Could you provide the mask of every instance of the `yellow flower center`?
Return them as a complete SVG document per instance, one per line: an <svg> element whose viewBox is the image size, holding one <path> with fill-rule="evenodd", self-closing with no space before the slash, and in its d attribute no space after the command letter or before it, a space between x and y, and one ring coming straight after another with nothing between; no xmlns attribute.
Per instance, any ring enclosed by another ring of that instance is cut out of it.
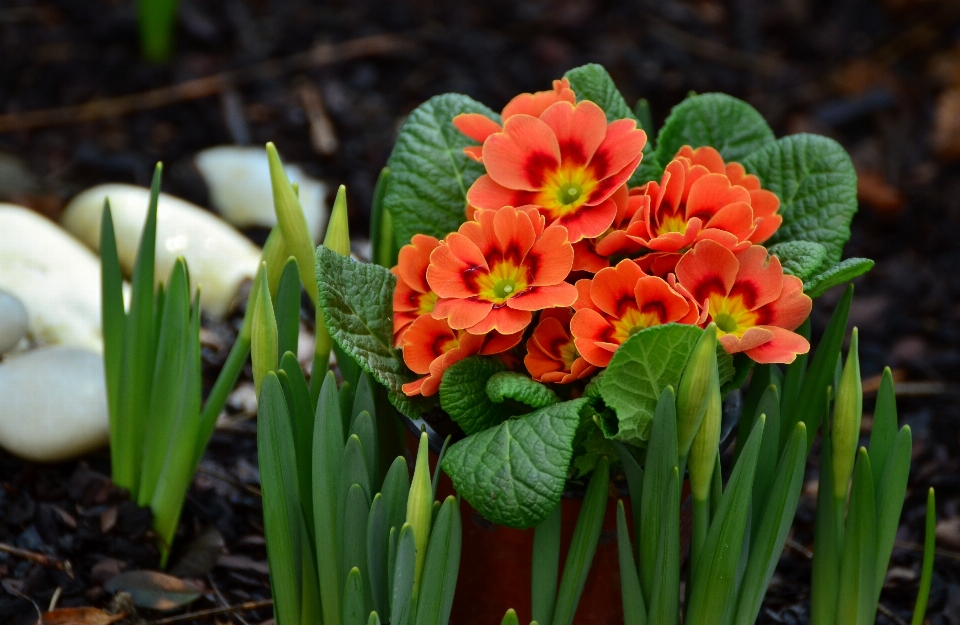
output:
<svg viewBox="0 0 960 625"><path fill-rule="evenodd" d="M572 340L559 348L559 354L565 370L571 370L574 363L580 356L580 355L573 341Z"/></svg>
<svg viewBox="0 0 960 625"><path fill-rule="evenodd" d="M489 272L477 278L478 292L480 298L495 304L502 304L512 297L524 291L528 288L526 268L516 265L509 261L501 261L493 266Z"/></svg>
<svg viewBox="0 0 960 625"><path fill-rule="evenodd" d="M549 211L555 217L573 213L583 205L597 186L598 182L590 171L581 166L567 166L558 169L548 174L537 198L537 204Z"/></svg>
<svg viewBox="0 0 960 625"><path fill-rule="evenodd" d="M438 297L436 293L431 291L419 296L417 314L422 315L431 313L434 309Z"/></svg>
<svg viewBox="0 0 960 625"><path fill-rule="evenodd" d="M626 341L629 337L643 329L661 324L659 316L654 312L642 312L636 308L628 308L621 318L612 322L614 328L613 339L617 344L621 344Z"/></svg>
<svg viewBox="0 0 960 625"><path fill-rule="evenodd" d="M720 335L733 334L739 338L749 329L757 325L758 315L747 308L740 295L728 296L714 294L709 297L709 312L711 317L716 324Z"/></svg>
<svg viewBox="0 0 960 625"><path fill-rule="evenodd" d="M687 226L687 222L683 215L679 213L675 214L669 215L661 219L656 234L661 235L667 233L684 233Z"/></svg>

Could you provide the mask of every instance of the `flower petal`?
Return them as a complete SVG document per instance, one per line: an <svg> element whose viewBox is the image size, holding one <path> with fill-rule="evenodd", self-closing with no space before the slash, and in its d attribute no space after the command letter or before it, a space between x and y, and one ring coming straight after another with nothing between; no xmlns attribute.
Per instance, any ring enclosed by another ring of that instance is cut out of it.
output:
<svg viewBox="0 0 960 625"><path fill-rule="evenodd" d="M774 336L772 340L746 351L747 356L761 364L789 364L793 362L798 354L804 354L809 352L810 346L808 341L800 335L785 329L773 326L766 326L765 329L772 332Z"/></svg>
<svg viewBox="0 0 960 625"><path fill-rule="evenodd" d="M491 312L493 305L489 302L480 301L474 298L453 298L449 299L438 299L432 315L436 319L446 318L452 329L464 329L472 326L482 321Z"/></svg>
<svg viewBox="0 0 960 625"><path fill-rule="evenodd" d="M726 296L735 282L739 265L733 253L714 241L706 240L699 242L678 261L676 268L676 274L680 284L689 292L696 302L703 303L713 292Z"/></svg>
<svg viewBox="0 0 960 625"><path fill-rule="evenodd" d="M505 206L519 206L530 204L537 194L526 191L520 191L507 188L496 182L489 175L484 174L476 180L467 192L468 205L478 209L499 209Z"/></svg>
<svg viewBox="0 0 960 625"><path fill-rule="evenodd" d="M431 263L427 270L427 281L432 290L441 298L452 297L470 297L477 292L473 284L473 279L478 268L486 268L487 264L483 254L476 244L463 234L451 233L431 254Z"/></svg>
<svg viewBox="0 0 960 625"><path fill-rule="evenodd" d="M536 234L529 216L513 207L505 207L493 213L493 227L498 245L498 251L500 258L507 260L519 265L527 255L536 240Z"/></svg>
<svg viewBox="0 0 960 625"><path fill-rule="evenodd" d="M582 167L591 161L597 149L603 141L607 132L607 119L602 109L591 101L583 101L575 106L567 102L558 102L550 106L540 115L540 119L554 131L560 148L562 166L574 165Z"/></svg>
<svg viewBox="0 0 960 625"><path fill-rule="evenodd" d="M615 267L603 269L596 274L591 284L590 293L591 300L599 310L614 318L621 318L628 308L636 307L636 299L635 290L639 280L646 275L637 264L628 259L620 262Z"/></svg>
<svg viewBox="0 0 960 625"><path fill-rule="evenodd" d="M687 299L672 289L664 279L652 276L644 276L637 281L634 291L636 304L641 313L655 313L660 320L659 324L664 324L679 321L687 316L691 307Z"/></svg>
<svg viewBox="0 0 960 625"><path fill-rule="evenodd" d="M617 207L615 200L609 198L595 205L587 204L580 206L577 210L556 219L553 223L565 227L569 233L570 241L577 242L584 238L598 237L610 227L616 215Z"/></svg>
<svg viewBox="0 0 960 625"><path fill-rule="evenodd" d="M740 338L733 334L725 334L718 337L718 341L722 344L727 352L731 354L742 352L749 349L753 349L773 339L774 335L769 326L756 326L748 329Z"/></svg>
<svg viewBox="0 0 960 625"><path fill-rule="evenodd" d="M605 137L597 149L590 162L590 166L595 176L599 180L621 173L630 165L636 167L646 142L646 133L641 129L637 129L635 120L621 119L608 124ZM617 186L627 180L633 173L632 169L626 172L626 176Z"/></svg>
<svg viewBox="0 0 960 625"><path fill-rule="evenodd" d="M577 298L577 288L568 283L562 282L556 285L544 286L535 286L507 300L507 307L517 310L532 311L561 306L572 306Z"/></svg>
<svg viewBox="0 0 960 625"><path fill-rule="evenodd" d="M405 333L403 355L404 361L411 370L419 374L427 374L432 362L457 345L457 338L455 333L445 321L424 314L411 324Z"/></svg>
<svg viewBox="0 0 960 625"><path fill-rule="evenodd" d="M749 205L750 195L748 191L742 187L732 185L726 175L721 173L709 173L696 180L690 188L686 203L686 217L700 217L706 222L723 207L734 202L743 202Z"/></svg>
<svg viewBox="0 0 960 625"><path fill-rule="evenodd" d="M607 338L613 333L613 329L605 319L596 311L589 309L582 309L576 312L571 322L571 332L574 337L575 346L582 357L593 366L607 367L614 353L600 344L608 343Z"/></svg>
<svg viewBox="0 0 960 625"><path fill-rule="evenodd" d="M455 127L462 133L472 139L482 144L491 134L501 131L501 126L495 121L484 115L476 113L464 113L454 117L452 121Z"/></svg>
<svg viewBox="0 0 960 625"><path fill-rule="evenodd" d="M484 144L483 157L487 172L494 181L510 189L536 191L540 189L548 173L556 170L560 163L560 149L556 137L551 128L538 118L527 115L514 115L505 122L503 131L489 136Z"/></svg>
<svg viewBox="0 0 960 625"><path fill-rule="evenodd" d="M508 306L492 308L484 318L474 325L467 328L467 331L473 334L486 334L494 330L505 335L517 333L523 330L532 321L532 314L526 310L518 310ZM518 298L512 298L508 301L513 301Z"/></svg>
<svg viewBox="0 0 960 625"><path fill-rule="evenodd" d="M761 318L759 324L776 326L791 330L796 329L810 314L812 307L812 299L803 293L803 282L795 276L784 276L780 295L776 300L757 310Z"/></svg>
<svg viewBox="0 0 960 625"><path fill-rule="evenodd" d="M426 277L426 273L432 251L438 247L440 243L436 238L427 235L417 234L412 239L411 244L405 245L400 249L398 257L397 276L410 287L421 292L426 292L430 290Z"/></svg>
<svg viewBox="0 0 960 625"><path fill-rule="evenodd" d="M767 250L761 246L753 246L735 255L740 266L735 283L729 292L731 296L739 295L747 309L754 310L777 299L781 294L784 274L779 259L775 256L768 256Z"/></svg>
<svg viewBox="0 0 960 625"><path fill-rule="evenodd" d="M568 239L567 230L561 226L553 225L544 230L542 236L530 249L523 262L527 268L531 286L542 286L553 285L561 282L567 278L572 268L574 259L574 250Z"/></svg>
<svg viewBox="0 0 960 625"><path fill-rule="evenodd" d="M547 108L557 102L568 102L573 104L576 99L574 92L570 87L568 78L553 81L553 90L531 93L526 93L515 96L503 109L501 117L505 120L513 115L524 114L539 117Z"/></svg>

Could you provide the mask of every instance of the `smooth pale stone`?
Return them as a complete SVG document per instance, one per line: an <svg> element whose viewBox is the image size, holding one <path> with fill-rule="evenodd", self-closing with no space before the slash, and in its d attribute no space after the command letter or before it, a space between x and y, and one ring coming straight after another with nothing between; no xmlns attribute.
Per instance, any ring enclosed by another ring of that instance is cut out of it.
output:
<svg viewBox="0 0 960 625"><path fill-rule="evenodd" d="M166 282L176 258L182 256L186 259L190 274L191 288L201 288L201 307L214 317L222 317L227 313L243 281L254 278L260 263L260 249L241 234L214 214L177 197L161 193L158 204L155 279L157 283ZM88 189L72 199L64 213L62 223L67 229L92 248L98 250L104 198L109 197L121 267L128 277L132 272L150 198L150 189L124 184L105 184Z"/></svg>
<svg viewBox="0 0 960 625"><path fill-rule="evenodd" d="M36 349L0 362L0 445L14 455L34 462L55 462L74 458L104 446L109 443L109 423L102 357L96 353L75 347L56 346Z"/></svg>
<svg viewBox="0 0 960 625"><path fill-rule="evenodd" d="M27 334L29 327L28 313L22 302L11 294L0 290L0 354L4 354L17 345Z"/></svg>
<svg viewBox="0 0 960 625"><path fill-rule="evenodd" d="M273 227L276 223L268 161L264 148L229 146L220 146L203 150L195 156L195 164L209 188L211 204L229 223L241 228L252 226ZM284 165L289 181L299 185L299 197L310 233L315 243L319 244L328 216L328 211L325 201L327 186L308 175L297 165Z"/></svg>
<svg viewBox="0 0 960 625"><path fill-rule="evenodd" d="M28 209L10 204L0 204L0 288L15 296L27 308L30 339L41 344L63 344L88 348L98 352L102 351L101 314L100 263L96 255L56 224Z"/></svg>

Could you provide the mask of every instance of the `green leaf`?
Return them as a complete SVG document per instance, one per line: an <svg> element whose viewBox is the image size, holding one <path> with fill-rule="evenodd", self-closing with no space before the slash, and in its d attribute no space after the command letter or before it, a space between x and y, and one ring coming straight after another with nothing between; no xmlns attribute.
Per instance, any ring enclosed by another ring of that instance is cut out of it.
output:
<svg viewBox="0 0 960 625"><path fill-rule="evenodd" d="M364 595L365 591L362 576L360 570L354 566L349 572L347 576L343 594L343 612L342 625L365 625L366 621L365 614Z"/></svg>
<svg viewBox="0 0 960 625"><path fill-rule="evenodd" d="M627 525L623 500L618 500L617 505L617 534L619 563L620 567L624 622L634 625L646 625L647 619L646 608L633 555L629 529Z"/></svg>
<svg viewBox="0 0 960 625"><path fill-rule="evenodd" d="M369 412L363 411L354 419L349 430L351 435L356 435L360 442L366 464L367 472L370 482L370 489L367 493L372 493L377 489L373 486L378 482L379 478L378 456L377 451L376 430Z"/></svg>
<svg viewBox="0 0 960 625"><path fill-rule="evenodd" d="M775 137L762 115L746 102L724 94L711 93L689 97L673 108L658 135L655 154L657 161L664 166L672 160L681 147L688 145L694 147L711 146L717 149L726 161L741 161L751 154L774 141Z"/></svg>
<svg viewBox="0 0 960 625"><path fill-rule="evenodd" d="M783 217L783 224L770 240L769 244L800 240L820 243L826 250L825 266L829 267L839 263L843 247L850 235L849 224L857 209L857 179L850 157L840 144L829 138L807 134L796 134L782 138L761 148L742 161L747 171L758 176L764 188L773 191L781 201L779 212Z"/></svg>
<svg viewBox="0 0 960 625"><path fill-rule="evenodd" d="M413 529L409 524L405 524L399 532L395 560L395 567L392 573L393 577L391 603L391 617L389 621L391 625L408 625L411 619L411 605L415 574L416 550Z"/></svg>
<svg viewBox="0 0 960 625"><path fill-rule="evenodd" d="M313 436L313 500L319 586L322 598L323 623L337 623L340 616L340 604L342 588L340 583L338 525L338 490L341 479L344 448L344 436L336 382L332 372L326 372L318 398Z"/></svg>
<svg viewBox="0 0 960 625"><path fill-rule="evenodd" d="M736 575L740 560L750 507L755 468L763 433L765 419L761 417L757 422L734 468L716 514L712 520L702 553L695 565L692 577L692 587L685 625L713 625L717 620L717 615L724 614L734 598Z"/></svg>
<svg viewBox="0 0 960 625"><path fill-rule="evenodd" d="M460 427L468 435L480 432L501 423L516 412L500 404L496 404L487 393L487 385L492 376L503 371L507 368L498 357L473 356L457 362L445 371L440 384L439 394L441 406Z"/></svg>
<svg viewBox="0 0 960 625"><path fill-rule="evenodd" d="M117 399L119 388L121 359L126 313L124 309L122 286L123 278L119 263L112 217L109 201L106 198L101 220L100 250L101 262L101 324L103 336L104 352L105 376L109 409L110 431L114 432L118 415Z"/></svg>
<svg viewBox="0 0 960 625"><path fill-rule="evenodd" d="M848 282L857 277L866 273L872 269L875 263L871 260L863 258L848 258L812 277L804 283L804 292L811 297L818 297L830 288Z"/></svg>
<svg viewBox="0 0 960 625"><path fill-rule="evenodd" d="M812 563L810 623L827 624L834 623L837 609L840 566L840 555L842 544L842 526L835 521L842 518L843 511L837 509L837 502L834 497L831 428L824 427L821 435L822 443L820 454L820 465L814 528L814 554ZM826 405L826 399L822 397L821 402Z"/></svg>
<svg viewBox="0 0 960 625"><path fill-rule="evenodd" d="M440 507L428 544L423 577L417 602L416 625L442 625L447 623L452 609L460 562L462 543L462 527L458 500L452 496L448 496Z"/></svg>
<svg viewBox="0 0 960 625"><path fill-rule="evenodd" d="M578 519L571 540L557 597L553 621L553 625L572 625L578 604L595 554L605 515L610 476L608 459L604 457L600 461L589 482Z"/></svg>
<svg viewBox="0 0 960 625"><path fill-rule="evenodd" d="M896 400L893 377L890 368L886 367L882 374L874 412L873 426L871 430L868 450L870 455L875 484L879 484L890 452L898 435L897 426L898 428Z"/></svg>
<svg viewBox="0 0 960 625"><path fill-rule="evenodd" d="M388 471L382 485L382 493L385 507L387 528L396 528L398 534L405 523L408 496L410 488L410 476L406 460L402 457L397 457Z"/></svg>
<svg viewBox="0 0 960 625"><path fill-rule="evenodd" d="M509 608L505 614L501 622L501 625L519 625L519 620L515 611L513 608Z"/></svg>
<svg viewBox="0 0 960 625"><path fill-rule="evenodd" d="M661 491L663 511L658 517L649 517L653 523L660 522L658 543L654 566L655 574L649 602L648 622L660 625L677 625L679 612L680 557L680 479L677 467L673 467L668 480Z"/></svg>
<svg viewBox="0 0 960 625"><path fill-rule="evenodd" d="M654 410L662 390L668 386L676 387L691 352L702 333L702 329L690 325L668 324L644 329L635 334L622 344L613 357L601 381L600 393L605 403L616 411L619 428L614 439L640 446L648 439ZM721 386L733 376L732 358L718 344L718 362Z"/></svg>
<svg viewBox="0 0 960 625"><path fill-rule="evenodd" d="M606 69L601 65L591 63L568 71L565 76L569 81L578 101L590 100L603 109L609 123L619 119L632 119L648 134L648 142L644 149L644 156L640 165L629 181L629 186L635 186L659 176L662 171L662 166L657 160L652 147L653 132L651 124L644 126L627 104Z"/></svg>
<svg viewBox="0 0 960 625"><path fill-rule="evenodd" d="M266 265L261 262L261 268L257 275L259 285L253 320L251 344L251 353L253 369L253 374L256 391L259 393L263 377L269 372L277 369L279 360L278 343L278 328L267 282Z"/></svg>
<svg viewBox="0 0 960 625"><path fill-rule="evenodd" d="M329 330L335 341L365 370L390 391L392 401L407 416L413 417L432 404L427 400L411 400L402 392L402 385L414 380L416 376L406 367L398 350L393 347L393 319L392 300L397 278L386 268L371 264L359 263L321 246L317 250L317 280L320 285L319 301Z"/></svg>
<svg viewBox="0 0 960 625"><path fill-rule="evenodd" d="M560 402L555 392L543 384L537 382L526 375L506 371L492 375L486 385L486 391L489 398L496 403L502 403L506 400L510 399L521 402L534 409L546 407Z"/></svg>
<svg viewBox="0 0 960 625"><path fill-rule="evenodd" d="M781 426L779 394L775 385L769 384L759 401L756 412L757 419L761 414L766 416L766 420L755 475L753 491L753 509L758 516L766 507L776 475L776 471L780 458L780 432ZM761 530L759 524L754 524L754 532Z"/></svg>
<svg viewBox="0 0 960 625"><path fill-rule="evenodd" d="M559 564L561 544L562 514L562 505L557 505L551 513L540 523L534 529L533 553L531 575L532 579L531 600L532 619L537 622L551 623L556 599L557 584L559 576Z"/></svg>
<svg viewBox="0 0 960 625"><path fill-rule="evenodd" d="M277 328L278 354L289 352L296 354L299 334L301 291L299 269L296 259L291 256L284 265L276 295L276 300L274 306Z"/></svg>
<svg viewBox="0 0 960 625"><path fill-rule="evenodd" d="M910 469L912 444L912 434L909 426L904 426L898 434L886 460L881 477L875 484L876 489L875 498L877 509L877 522L876 557L874 589L874 603L878 602L893 548L905 498Z"/></svg>
<svg viewBox="0 0 960 625"><path fill-rule="evenodd" d="M772 483L769 496L762 507L754 506L751 521L755 525L754 538L750 546L748 563L741 582L734 625L754 625L759 614L763 599L780 558L795 515L803 482L806 457L806 431L803 424L797 424L778 466L771 476ZM765 454L766 439L761 446L761 457ZM757 477L763 468L758 464ZM768 434L764 431L764 440Z"/></svg>
<svg viewBox="0 0 960 625"><path fill-rule="evenodd" d="M539 523L559 504L572 454L573 438L580 420L580 410L588 400L580 399L551 406L522 417L509 420L494 428L472 435L450 447L443 462L443 469L451 478L456 489L485 517L496 523L517 528L531 527Z"/></svg>
<svg viewBox="0 0 960 625"><path fill-rule="evenodd" d="M269 372L264 379L259 399L258 448L264 504L264 527L268 542L267 553L275 615L278 625L294 625L299 622L301 591L300 552L302 531L293 439L285 398L277 375Z"/></svg>
<svg viewBox="0 0 960 625"><path fill-rule="evenodd" d="M478 113L500 122L499 116L486 107L466 96L452 93L435 96L412 111L403 125L387 164L390 172L383 198L383 206L392 218L395 240L398 247L408 243L415 234L426 234L441 238L458 228L465 220L466 192L473 182L486 171L482 165L463 154L463 148L478 145L454 127L452 119L461 113Z"/></svg>
<svg viewBox="0 0 960 625"><path fill-rule="evenodd" d="M911 625L922 625L925 621L926 610L932 583L933 569L936 547L936 510L934 489L930 488L928 492L926 511L925 536L924 551L920 584Z"/></svg>
<svg viewBox="0 0 960 625"><path fill-rule="evenodd" d="M389 614L388 578L389 530L387 523L386 511L382 493L377 493L372 501L366 526L366 545L368 577L374 608L378 613Z"/></svg>
<svg viewBox="0 0 960 625"><path fill-rule="evenodd" d="M367 535L367 529L363 521L369 518L370 510L370 501L368 496L361 485L355 483L349 488L342 511L341 567L345 578L352 569L367 570L367 555L366 551ZM370 589L366 588L368 594Z"/></svg>
<svg viewBox="0 0 960 625"><path fill-rule="evenodd" d="M377 264L389 268L395 265L397 260L397 253L393 236L392 215L384 208L384 199L390 174L389 167L384 167L381 171L376 182L370 214L370 228L371 260Z"/></svg>
<svg viewBox="0 0 960 625"><path fill-rule="evenodd" d="M784 273L805 280L814 274L821 266L826 258L826 249L819 243L808 241L786 241L768 247L768 253L777 256L781 263Z"/></svg>
<svg viewBox="0 0 960 625"><path fill-rule="evenodd" d="M837 591L840 598L837 604L836 623L848 623L852 625L869 625L875 622L877 605L874 589L877 562L876 507L870 462L866 450L862 448L858 453L845 528L841 555L839 585Z"/></svg>
<svg viewBox="0 0 960 625"><path fill-rule="evenodd" d="M281 382L288 397L288 404L294 438L300 488L300 500L304 511L307 527L314 528L312 457L313 436L315 417L315 409L309 394L309 388L296 356L290 352L283 354L280 367L282 373Z"/></svg>

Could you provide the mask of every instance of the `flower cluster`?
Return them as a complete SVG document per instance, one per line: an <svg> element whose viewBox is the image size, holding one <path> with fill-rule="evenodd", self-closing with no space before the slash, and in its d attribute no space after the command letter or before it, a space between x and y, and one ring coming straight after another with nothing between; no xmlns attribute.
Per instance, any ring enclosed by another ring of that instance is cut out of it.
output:
<svg viewBox="0 0 960 625"><path fill-rule="evenodd" d="M726 163L716 149L683 147L665 167L662 178L630 189L628 182L642 159L646 136L632 119L609 121L596 103L580 101L566 80L554 81L553 90L517 96L502 110L502 125L478 113L456 116L454 126L481 145L466 148L466 154L484 165L486 172L467 190L467 222L441 240L420 234L400 251L394 300L394 338L408 366L423 377L403 387L407 395L436 393L445 369L467 356L499 354L514 367L523 366L534 380L562 385L587 378L608 365L617 348L638 330L669 323L716 325L720 342L729 353L743 353L759 363L788 363L809 350L807 340L793 332L809 315L812 303L798 278L784 274L780 262L761 245L780 227L779 199L738 163Z"/></svg>

